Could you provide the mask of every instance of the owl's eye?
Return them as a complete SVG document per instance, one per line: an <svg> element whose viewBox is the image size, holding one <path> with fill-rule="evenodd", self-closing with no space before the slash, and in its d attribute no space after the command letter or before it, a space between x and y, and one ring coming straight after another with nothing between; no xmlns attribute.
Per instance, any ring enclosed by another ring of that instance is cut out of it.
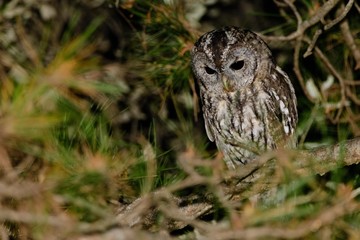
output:
<svg viewBox="0 0 360 240"><path fill-rule="evenodd" d="M244 64L244 60L241 60L237 61L231 64L230 67L232 70L241 70L239 69L243 68Z"/></svg>
<svg viewBox="0 0 360 240"><path fill-rule="evenodd" d="M211 75L216 73L216 71L215 70L211 68L206 66L205 69L206 73Z"/></svg>

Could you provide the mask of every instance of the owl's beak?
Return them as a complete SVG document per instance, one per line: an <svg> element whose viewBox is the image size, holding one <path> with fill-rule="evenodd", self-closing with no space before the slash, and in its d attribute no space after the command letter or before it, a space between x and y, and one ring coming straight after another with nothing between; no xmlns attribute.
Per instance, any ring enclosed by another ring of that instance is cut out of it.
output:
<svg viewBox="0 0 360 240"><path fill-rule="evenodd" d="M229 82L229 79L226 77L228 76L222 75L222 79L224 90L228 92L232 91L232 87Z"/></svg>

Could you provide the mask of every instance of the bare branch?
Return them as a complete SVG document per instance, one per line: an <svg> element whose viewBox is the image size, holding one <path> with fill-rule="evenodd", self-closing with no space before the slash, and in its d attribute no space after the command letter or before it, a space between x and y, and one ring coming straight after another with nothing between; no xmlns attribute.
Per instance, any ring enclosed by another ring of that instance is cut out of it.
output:
<svg viewBox="0 0 360 240"><path fill-rule="evenodd" d="M298 26L297 30L290 34L286 36L268 36L262 35L260 34L262 38L268 41L290 41L295 39L304 34L304 33L307 29L321 21L340 1L341 0L329 0L324 3L314 16L313 16L309 19L303 22L302 23L302 24Z"/></svg>
<svg viewBox="0 0 360 240"><path fill-rule="evenodd" d="M324 29L325 31L331 28L338 23L344 19L350 10L353 5L354 1L355 0L349 0L346 6L344 7L346 8L342 8L343 10L341 14L335 19L333 20L329 23L324 26Z"/></svg>
<svg viewBox="0 0 360 240"><path fill-rule="evenodd" d="M341 96L340 105L339 111L337 113L335 118L333 119L329 119L331 120L335 123L339 121L343 108L341 107L346 106L346 90L345 81L338 71L335 68L331 63L329 60L318 47L315 47L315 53L328 69L331 74L335 76L338 80L340 85ZM309 41L308 39L305 40Z"/></svg>
<svg viewBox="0 0 360 240"><path fill-rule="evenodd" d="M337 18L331 21L327 24L324 27L324 31L328 30L335 25L345 18L352 6L353 6L354 0L350 0L344 9L343 4L342 5L342 11ZM318 38L322 33L323 31L322 29L318 29L315 33L312 40L303 56L304 58L310 55L311 55L312 51L315 46L316 42ZM295 11L294 12L295 14Z"/></svg>
<svg viewBox="0 0 360 240"><path fill-rule="evenodd" d="M299 81L301 87L305 95L311 102L315 103L316 101L310 94L306 88L305 81L305 80L301 72L299 58L300 60L300 54L302 39L299 38L296 42L294 50L293 63L294 61L294 70L295 74Z"/></svg>
<svg viewBox="0 0 360 240"><path fill-rule="evenodd" d="M356 44L355 40L352 34L347 20L345 20L340 24L340 28L346 44L349 48L354 58L356 63L355 70L356 70L360 69L360 49Z"/></svg>
<svg viewBox="0 0 360 240"><path fill-rule="evenodd" d="M28 212L12 210L3 208L0 208L0 222L5 221L10 221L22 223L38 224L42 224L50 226L62 228L64 230L68 230L72 227L71 221L70 219L45 215L40 215Z"/></svg>
<svg viewBox="0 0 360 240"><path fill-rule="evenodd" d="M39 185L29 182L25 182L9 184L5 184L4 182L0 182L0 198L5 197L10 197L16 199L20 199L36 195L40 193L44 189L40 189Z"/></svg>
<svg viewBox="0 0 360 240"><path fill-rule="evenodd" d="M356 3L354 4L358 12L360 13L360 6Z"/></svg>
<svg viewBox="0 0 360 240"><path fill-rule="evenodd" d="M294 14L297 20L297 26L298 30L300 28L303 21L301 16L294 4L288 0L284 0L285 3L290 7Z"/></svg>
<svg viewBox="0 0 360 240"><path fill-rule="evenodd" d="M339 164L350 165L356 164L360 163L360 138L355 138L342 143L339 143L334 145L316 148L309 151L303 151L299 154L303 156L303 160L299 159L297 161L297 166L300 171L304 171L311 170L319 174L323 174L332 169L338 168ZM316 160L310 160L314 158Z"/></svg>
<svg viewBox="0 0 360 240"><path fill-rule="evenodd" d="M305 58L311 55L314 47L315 47L316 42L319 37L323 31L322 29L318 29L315 33L312 40L303 56Z"/></svg>

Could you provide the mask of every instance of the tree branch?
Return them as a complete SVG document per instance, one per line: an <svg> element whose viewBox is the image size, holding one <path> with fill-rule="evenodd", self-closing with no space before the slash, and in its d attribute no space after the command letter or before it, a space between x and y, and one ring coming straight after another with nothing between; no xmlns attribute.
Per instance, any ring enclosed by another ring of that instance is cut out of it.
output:
<svg viewBox="0 0 360 240"><path fill-rule="evenodd" d="M324 3L317 11L315 15L314 15L309 19L304 21L300 24L298 24L297 30L290 34L286 36L267 36L260 34L259 34L264 40L269 41L289 41L294 40L300 36L304 35L304 33L307 29L321 21L340 1L341 0L329 0ZM297 12L294 12L294 15L297 16Z"/></svg>
<svg viewBox="0 0 360 240"><path fill-rule="evenodd" d="M352 34L347 20L345 20L340 24L340 28L346 44L349 47L350 51L354 58L356 63L355 70L356 70L360 69L360 49L356 44L355 40Z"/></svg>
<svg viewBox="0 0 360 240"><path fill-rule="evenodd" d="M213 211L215 198L212 196L202 196L196 193L183 197L176 197L171 194L172 193L165 188L139 198L121 210L117 218L119 223L124 226L130 226L143 225L150 226L155 223L158 209L173 220L167 223L166 228L173 230L180 229L189 224L202 225L194 219L196 219ZM293 153L294 159L293 163L296 172L306 174L323 174L340 166L356 164L360 162L360 137L341 143L309 150L303 150ZM259 180L269 179L269 175L277 166L276 161L274 157L289 156L288 154L284 154L284 150L279 150L265 154L249 164L245 165L240 168L230 172L229 176L225 179L220 178L216 178L217 184L222 184L225 193L228 199L232 199L232 202L259 194L259 189L252 188L255 182L259 183ZM262 191L269 191L279 184L275 181L271 183L267 182L261 183ZM167 202L171 201L171 207L174 211L168 211L170 205L160 203L165 196ZM284 236L296 234L291 231ZM185 183L184 188L191 187ZM181 190L179 186L172 189ZM221 235L220 239L226 239ZM194 184L201 183L195 181ZM233 184L238 182L236 186ZM303 232L300 232L300 237Z"/></svg>

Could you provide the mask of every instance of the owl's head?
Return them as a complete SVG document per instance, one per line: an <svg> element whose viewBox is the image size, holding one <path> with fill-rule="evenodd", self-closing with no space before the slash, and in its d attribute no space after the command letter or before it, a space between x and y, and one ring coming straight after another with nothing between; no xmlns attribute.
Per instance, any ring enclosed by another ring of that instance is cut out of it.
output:
<svg viewBox="0 0 360 240"><path fill-rule="evenodd" d="M264 41L257 35L253 32L236 27L224 27L224 28L211 31L201 36L195 44L191 52L192 62L192 68L195 76L199 82L201 89L209 91L222 92L232 92L248 86L258 79L263 79L269 71L270 67L274 64L272 58L270 50Z"/></svg>

